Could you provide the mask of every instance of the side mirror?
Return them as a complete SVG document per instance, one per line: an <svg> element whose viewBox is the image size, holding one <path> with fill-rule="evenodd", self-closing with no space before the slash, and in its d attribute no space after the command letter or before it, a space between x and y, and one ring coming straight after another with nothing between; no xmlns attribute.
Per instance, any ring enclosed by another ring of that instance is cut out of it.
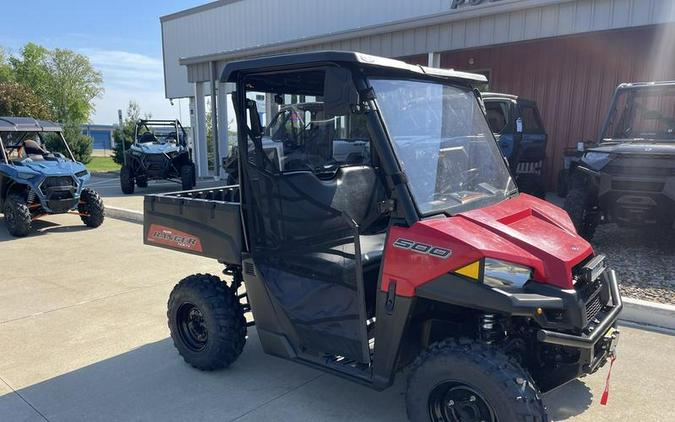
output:
<svg viewBox="0 0 675 422"><path fill-rule="evenodd" d="M357 105L359 100L359 96L352 79L352 75L350 70L339 67L332 67L325 70L324 87L324 111L327 118L350 114L353 105Z"/></svg>

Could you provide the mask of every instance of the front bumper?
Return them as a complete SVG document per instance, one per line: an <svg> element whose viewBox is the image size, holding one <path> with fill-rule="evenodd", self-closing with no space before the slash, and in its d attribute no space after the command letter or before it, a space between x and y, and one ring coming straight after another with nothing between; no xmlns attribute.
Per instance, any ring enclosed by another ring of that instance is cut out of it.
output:
<svg viewBox="0 0 675 422"><path fill-rule="evenodd" d="M629 225L636 225L660 223L672 223L675 204L675 169L654 168L658 170L667 170L669 175L658 176L639 174L616 173L612 166L608 166L611 173L605 170L596 171L580 166L579 169L589 176L597 192L599 205L604 214L612 221Z"/></svg>
<svg viewBox="0 0 675 422"><path fill-rule="evenodd" d="M619 291L617 278L614 270L607 270L601 274L609 290L610 300L587 325L579 335L564 333L540 328L537 333L537 340L542 343L576 349L580 352L579 359L573 371L568 370L567 381L580 375L593 373L603 366L611 355L615 353L615 348L618 341L619 332L615 328L617 320L623 306L622 300Z"/></svg>

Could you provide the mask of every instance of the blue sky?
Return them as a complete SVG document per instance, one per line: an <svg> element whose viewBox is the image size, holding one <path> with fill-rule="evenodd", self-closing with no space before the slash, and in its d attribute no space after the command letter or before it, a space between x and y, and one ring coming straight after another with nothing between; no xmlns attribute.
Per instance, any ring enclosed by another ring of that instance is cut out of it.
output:
<svg viewBox="0 0 675 422"><path fill-rule="evenodd" d="M158 17L208 2L208 0L176 0L172 1L150 0L119 0L113 1L87 0L38 0L3 2L0 18L0 44L11 53L17 53L26 42L34 42L49 48L68 48L88 56L94 66L103 73L105 93L96 100L96 112L90 119L95 123L109 124L117 121L117 108L125 109L130 99L137 100L143 112L150 112L156 118L180 118L178 101L173 107L164 97L160 23ZM188 119L188 103L184 99L181 105L183 121Z"/></svg>

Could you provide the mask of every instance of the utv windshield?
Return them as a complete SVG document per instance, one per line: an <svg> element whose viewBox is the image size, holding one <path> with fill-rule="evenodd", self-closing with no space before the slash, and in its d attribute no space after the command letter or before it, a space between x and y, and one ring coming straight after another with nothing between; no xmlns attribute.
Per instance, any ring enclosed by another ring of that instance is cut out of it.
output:
<svg viewBox="0 0 675 422"><path fill-rule="evenodd" d="M515 186L474 93L468 88L427 81L380 79L370 80L400 163L408 179L408 184L419 210L424 214L443 212L454 213L491 204L500 201L515 191Z"/></svg>
<svg viewBox="0 0 675 422"><path fill-rule="evenodd" d="M620 90L611 109L609 122L601 138L606 141L617 140L647 140L675 142L675 86L658 87L653 85L652 87L636 88Z"/></svg>

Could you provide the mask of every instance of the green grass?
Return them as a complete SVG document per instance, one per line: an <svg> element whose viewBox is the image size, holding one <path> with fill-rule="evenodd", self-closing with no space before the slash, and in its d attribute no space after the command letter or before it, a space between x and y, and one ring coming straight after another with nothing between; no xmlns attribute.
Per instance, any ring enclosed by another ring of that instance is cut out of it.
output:
<svg viewBox="0 0 675 422"><path fill-rule="evenodd" d="M91 157L91 161L86 165L87 169L92 173L119 171L121 166L113 161L111 157L96 157Z"/></svg>

